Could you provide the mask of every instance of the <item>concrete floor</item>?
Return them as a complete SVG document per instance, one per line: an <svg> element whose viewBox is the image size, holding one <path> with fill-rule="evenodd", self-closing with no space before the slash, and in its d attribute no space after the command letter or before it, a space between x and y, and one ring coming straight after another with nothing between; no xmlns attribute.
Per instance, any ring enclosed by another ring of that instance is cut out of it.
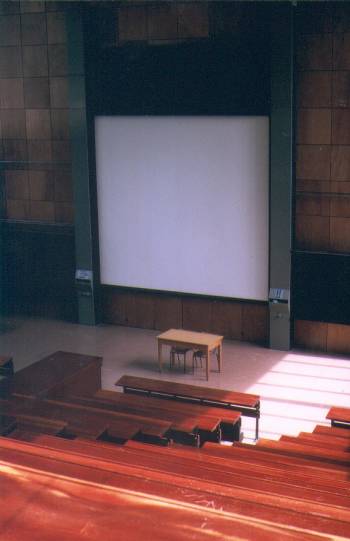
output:
<svg viewBox="0 0 350 541"><path fill-rule="evenodd" d="M298 351L276 351L242 342L225 340L223 348L223 369L221 373L211 371L209 383L205 380L205 369L196 369L195 374L188 373L184 374L182 368L170 371L167 362L161 375L158 370L156 336L160 332L107 325L92 327L53 320L20 317L3 319L0 323L0 354L13 356L16 371L57 350L61 350L103 356L102 385L104 389L117 390L114 384L122 374L136 375L259 394L261 398L260 436L275 439L282 434L296 435L301 431L312 431L316 424L329 424L324 418L331 405L350 407L350 357ZM241 422L246 442L253 441L256 420L244 417Z"/></svg>

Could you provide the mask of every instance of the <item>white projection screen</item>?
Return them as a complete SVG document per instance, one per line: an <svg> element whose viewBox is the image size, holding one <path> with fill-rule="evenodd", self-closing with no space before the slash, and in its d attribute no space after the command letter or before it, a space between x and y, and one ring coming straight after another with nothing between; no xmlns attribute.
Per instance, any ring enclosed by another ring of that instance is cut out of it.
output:
<svg viewBox="0 0 350 541"><path fill-rule="evenodd" d="M269 117L237 116L224 117L218 116L100 116L95 118L96 160L101 284L244 299L267 300L268 292L269 162Z"/></svg>

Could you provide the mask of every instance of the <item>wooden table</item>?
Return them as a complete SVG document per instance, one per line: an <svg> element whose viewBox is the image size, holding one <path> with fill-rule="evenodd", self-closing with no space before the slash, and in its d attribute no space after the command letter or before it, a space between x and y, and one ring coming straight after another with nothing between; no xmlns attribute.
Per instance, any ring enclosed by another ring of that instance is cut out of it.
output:
<svg viewBox="0 0 350 541"><path fill-rule="evenodd" d="M206 379L209 380L210 362L210 352L217 348L218 350L218 358L219 372L221 371L222 357L222 344L223 336L206 333L182 330L183 329L171 329L157 336L158 344L158 352L159 370L162 371L162 349L163 345L202 350L205 354L206 360Z"/></svg>

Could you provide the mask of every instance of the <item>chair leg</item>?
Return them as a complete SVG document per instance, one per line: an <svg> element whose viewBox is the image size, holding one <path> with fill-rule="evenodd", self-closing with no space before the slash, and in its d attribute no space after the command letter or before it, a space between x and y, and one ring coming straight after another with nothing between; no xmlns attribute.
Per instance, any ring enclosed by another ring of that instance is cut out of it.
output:
<svg viewBox="0 0 350 541"><path fill-rule="evenodd" d="M175 348L171 348L170 353L170 367L172 368L176 363L177 361L177 365L180 365L182 360L182 356L183 356L184 368L184 373L186 373L186 354L188 350L178 350Z"/></svg>
<svg viewBox="0 0 350 541"><path fill-rule="evenodd" d="M195 365L196 367L197 365L198 360L200 362L200 366L202 369L203 365L202 363L203 357L203 352L199 351L195 351L193 354L193 359L192 370L194 374Z"/></svg>

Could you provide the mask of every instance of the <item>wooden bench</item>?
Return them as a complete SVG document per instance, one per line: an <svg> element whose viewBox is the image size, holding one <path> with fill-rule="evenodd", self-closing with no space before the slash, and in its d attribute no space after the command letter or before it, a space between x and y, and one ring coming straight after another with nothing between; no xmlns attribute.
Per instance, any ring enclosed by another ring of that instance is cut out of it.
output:
<svg viewBox="0 0 350 541"><path fill-rule="evenodd" d="M299 511L291 510L286 506L279 508L277 503L282 500L275 497L262 504L262 494L255 497L248 491L244 492L247 499L240 499L240 491L202 481L184 487L182 479L150 470L144 470L89 458L62 451L52 452L41 447L19 441L8 442L0 450L1 465L10 466L1 471L1 487L5 486L8 502L0 508L0 521L7 527L2 532L5 540L8 532L15 532L19 539L34 538L39 530L41 539L47 539L53 536L53 526L56 537L60 539L78 539L83 534L86 541L94 541L98 538L108 538L111 532L120 531L123 540L148 539L161 541L165 538L184 541L194 536L199 539L209 539L215 534L216 539L230 539L237 538L254 541L317 541L328 538L336 536L345 536L349 525L345 509L337 509L338 519L326 513L320 516L321 504L299 505ZM55 510L56 523L52 523L52 510ZM18 513L18 509L27 509L26 514Z"/></svg>
<svg viewBox="0 0 350 541"><path fill-rule="evenodd" d="M33 431L18 428L14 428L8 436L11 439L19 440L27 442L35 442L38 435L42 435L41 433L35 432L31 432Z"/></svg>
<svg viewBox="0 0 350 541"><path fill-rule="evenodd" d="M44 417L22 414L18 414L16 417L16 429L26 431L33 431L44 434L49 434L56 435L63 434L67 427L67 423L58 420L48 419Z"/></svg>
<svg viewBox="0 0 350 541"><path fill-rule="evenodd" d="M234 447L211 444L206 443L201 449L195 452L191 448L180 447L175 445L167 448L152 446L152 449L147 448L140 442L130 440L125 444L124 448L142 449L143 452L153 452L153 454L166 454L171 456L172 460L185 461L192 464L195 468L195 460L198 459L208 467L225 471L245 477L250 477L275 480L284 481L297 486L306 486L342 495L346 494L350 497L350 483L345 479L338 479L330 472L325 468L318 470L314 468L307 468L303 465L270 462L259 459L259 453L251 453L249 448L239 456L231 451Z"/></svg>
<svg viewBox="0 0 350 541"><path fill-rule="evenodd" d="M300 432L298 437L307 440L311 442L319 443L323 442L326 446L336 448L345 447L343 448L350 447L350 432L348 438L340 437L335 437L330 434L322 434L314 433Z"/></svg>
<svg viewBox="0 0 350 541"><path fill-rule="evenodd" d="M169 473L177 477L205 480L207 482L219 483L238 490L249 490L262 492L273 497L277 495L300 499L306 502L312 502L316 500L320 503L350 508L350 494L344 493L340 494L308 486L303 483L285 483L285 480L248 476L243 472L232 472L228 468L218 467L201 459L200 451L195 457L190 453L184 453L181 459L170 453L165 448L163 453L155 452L147 445L136 447L122 447L100 448L96 442L91 443L81 440L70 441L54 438L39 436L34 443L52 449L58 449L71 453L76 453L84 457L93 457L98 459L111 461L115 464L121 464L132 467L134 465L156 472Z"/></svg>
<svg viewBox="0 0 350 541"><path fill-rule="evenodd" d="M141 465L139 456L156 458L156 465L163 468L166 463L171 468L175 464L182 468L186 467L191 474L200 475L203 479L202 467L213 472L220 471L223 476L223 482L231 483L231 476L234 475L233 483L244 485L246 478L251 477L256 481L260 479L264 481L277 481L285 483L288 478L288 484L304 489L306 484L308 488L341 496L350 497L350 483L325 475L319 475L312 470L307 470L303 467L298 468L294 466L287 474L285 468L272 467L263 462L259 464L249 463L249 468L243 459L238 460L230 455L226 458L217 454L203 453L201 449L197 451L192 448L181 446L164 447L145 444L141 442L130 440L123 446L119 446L81 439L67 440L37 433L21 433L19 439L35 443L39 445L112 461L121 461L126 455L132 463ZM213 445L214 449L222 449L222 446ZM9 436L17 438L17 434ZM251 454L249 448L246 454Z"/></svg>
<svg viewBox="0 0 350 541"><path fill-rule="evenodd" d="M101 388L101 372L102 358L97 356L92 356L62 351L58 351L16 372L13 378L13 386L12 393L18 396L61 398L66 394L74 392L79 393L92 393Z"/></svg>
<svg viewBox="0 0 350 541"><path fill-rule="evenodd" d="M242 443L229 446L218 445L207 441L201 449L202 452L221 457L223 456L232 460L243 461L247 464L268 464L270 468L285 469L287 478L290 471L294 471L298 468L305 469L323 477L327 476L331 479L348 480L349 469L347 465L336 463L326 462L321 459L317 460L316 456L312 461L308 456L303 456L302 453L297 454L282 452L271 452L271 449Z"/></svg>
<svg viewBox="0 0 350 541"><path fill-rule="evenodd" d="M142 417L103 411L88 407L60 401L34 399L22 397L13 399L2 406L6 413L11 415L17 419L24 415L32 417L42 418L51 421L65 422L65 436L70 437L82 436L92 439L104 438L114 441L124 441L133 437L138 437L161 444L169 444L169 439L166 435L170 427L170 423L152 420Z"/></svg>
<svg viewBox="0 0 350 541"><path fill-rule="evenodd" d="M104 487L111 487L109 498L104 502L103 519L105 525L108 509L118 516L123 516L135 507L147 510L146 519L150 514L162 533L171 531L173 539L188 539L180 533L186 523L186 510L189 504L190 508L197 511L202 508L207 512L212 511L216 517L221 517L230 525L224 536L220 530L205 521L205 528L209 527L209 532L215 531L219 538L237 536L237 531L233 530L236 518L245 519L250 528L242 538L257 541L276 539L283 540L283 528L287 528L289 536L285 539L299 539L293 534L302 532L302 539L311 541L318 531L324 536L347 536L350 524L350 513L346 500L343 506L340 500L330 495L330 501L336 501L341 505L333 505L320 501L303 499L303 488L291 496L281 497L280 490L287 492L288 486L276 485L277 491L266 494L262 491L254 488L254 482L251 488L236 486L196 476L193 469L174 476L173 470L162 471L156 466L140 466L134 462L119 462L97 458L79 453L61 450L3 438L0 442L0 459L4 464L28 470L26 478L38 470L42 476L46 471L54 481L55 490L53 496L59 491L70 494L68 502L72 509L76 495L81 495L81 481L84 481L84 499L89 502L89 483L94 483L94 491L98 484L100 502ZM79 481L79 492L75 492L72 487L61 488L56 475L65 484L70 478ZM164 513L169 509L180 510L179 516L165 519ZM88 505L89 525L96 514L97 507ZM121 489L124 499L117 505L113 498ZM175 518L181 522L182 527L180 531L172 528L173 520L175 525ZM263 527L260 535L253 529L256 523ZM202 530L200 526L193 531L198 532L198 539L202 538ZM135 530L129 520L129 527L135 540ZM47 482L41 482L40 486L51 488ZM78 516L74 516L74 524L78 520ZM91 516L91 507L96 510ZM145 502L141 501L142 495L146 498ZM158 498L153 504L153 497ZM138 513L138 521L142 518Z"/></svg>
<svg viewBox="0 0 350 541"><path fill-rule="evenodd" d="M102 401L97 399L85 397L70 397L69 402L87 406L102 411L114 412L116 414L123 414L141 417L145 419L147 418L149 422L159 422L157 421L167 422L169 426L168 434L169 438L180 443L186 443L197 446L201 444L202 439L207 439L203 435L203 430L210 434L216 441L220 441L220 420L204 419L202 420L198 417L190 416L186 417L180 414L168 412L160 412L151 408L140 408L126 404L115 404ZM202 432L199 431L199 424L202 428Z"/></svg>
<svg viewBox="0 0 350 541"><path fill-rule="evenodd" d="M296 441L292 443L289 436L284 437L289 439L286 441L274 441L266 439L260 439L256 447L257 449L261 448L272 453L286 454L292 456L297 456L306 458L309 460L317 459L316 460L337 465L343 465L349 468L350 464L350 457L348 453L331 449L327 449L320 447L313 447L299 443Z"/></svg>
<svg viewBox="0 0 350 541"><path fill-rule="evenodd" d="M287 441L291 443L299 443L303 445L309 445L315 447L336 450L340 450L346 452L350 451L349 442L338 442L326 435L322 435L303 433L301 433L297 436L292 436L282 435L278 441Z"/></svg>
<svg viewBox="0 0 350 541"><path fill-rule="evenodd" d="M75 402L109 410L148 416L157 419L167 420L172 423L172 429L175 431L192 431L199 434L201 444L205 441L215 441L220 442L222 432L225 439L233 441L239 440L241 423L240 418L241 414L236 411L225 411L221 408L213 408L201 406L197 404L186 403L170 400L164 400L157 398L152 398L144 395L126 394L118 392L106 391L96 391L94 397L70 397L69 400Z"/></svg>
<svg viewBox="0 0 350 541"><path fill-rule="evenodd" d="M338 407L332 407L327 414L326 418L331 420L331 425L335 427L341 427L345 428L350 429L350 408Z"/></svg>
<svg viewBox="0 0 350 541"><path fill-rule="evenodd" d="M210 406L222 407L241 412L242 415L256 418L256 427L255 436L258 440L259 432L260 404L260 397L256 395L225 390L197 386L160 380L123 375L116 383L117 386L121 386L126 393L143 393L155 397L185 401Z"/></svg>
<svg viewBox="0 0 350 541"><path fill-rule="evenodd" d="M350 436L350 433L348 429L339 427L332 426L316 425L316 426L313 431L313 433L318 434L323 434L331 436L333 438L341 438L349 440Z"/></svg>
<svg viewBox="0 0 350 541"><path fill-rule="evenodd" d="M43 405L51 414L60 416L61 418L70 420L67 430L71 430L76 435L87 437L88 433L92 439L102 438L120 441L124 441L136 437L141 437L145 440L168 445L169 441L167 434L171 423L149 419L145 417L122 414L98 410L99 409L79 405L68 402L46 400Z"/></svg>

